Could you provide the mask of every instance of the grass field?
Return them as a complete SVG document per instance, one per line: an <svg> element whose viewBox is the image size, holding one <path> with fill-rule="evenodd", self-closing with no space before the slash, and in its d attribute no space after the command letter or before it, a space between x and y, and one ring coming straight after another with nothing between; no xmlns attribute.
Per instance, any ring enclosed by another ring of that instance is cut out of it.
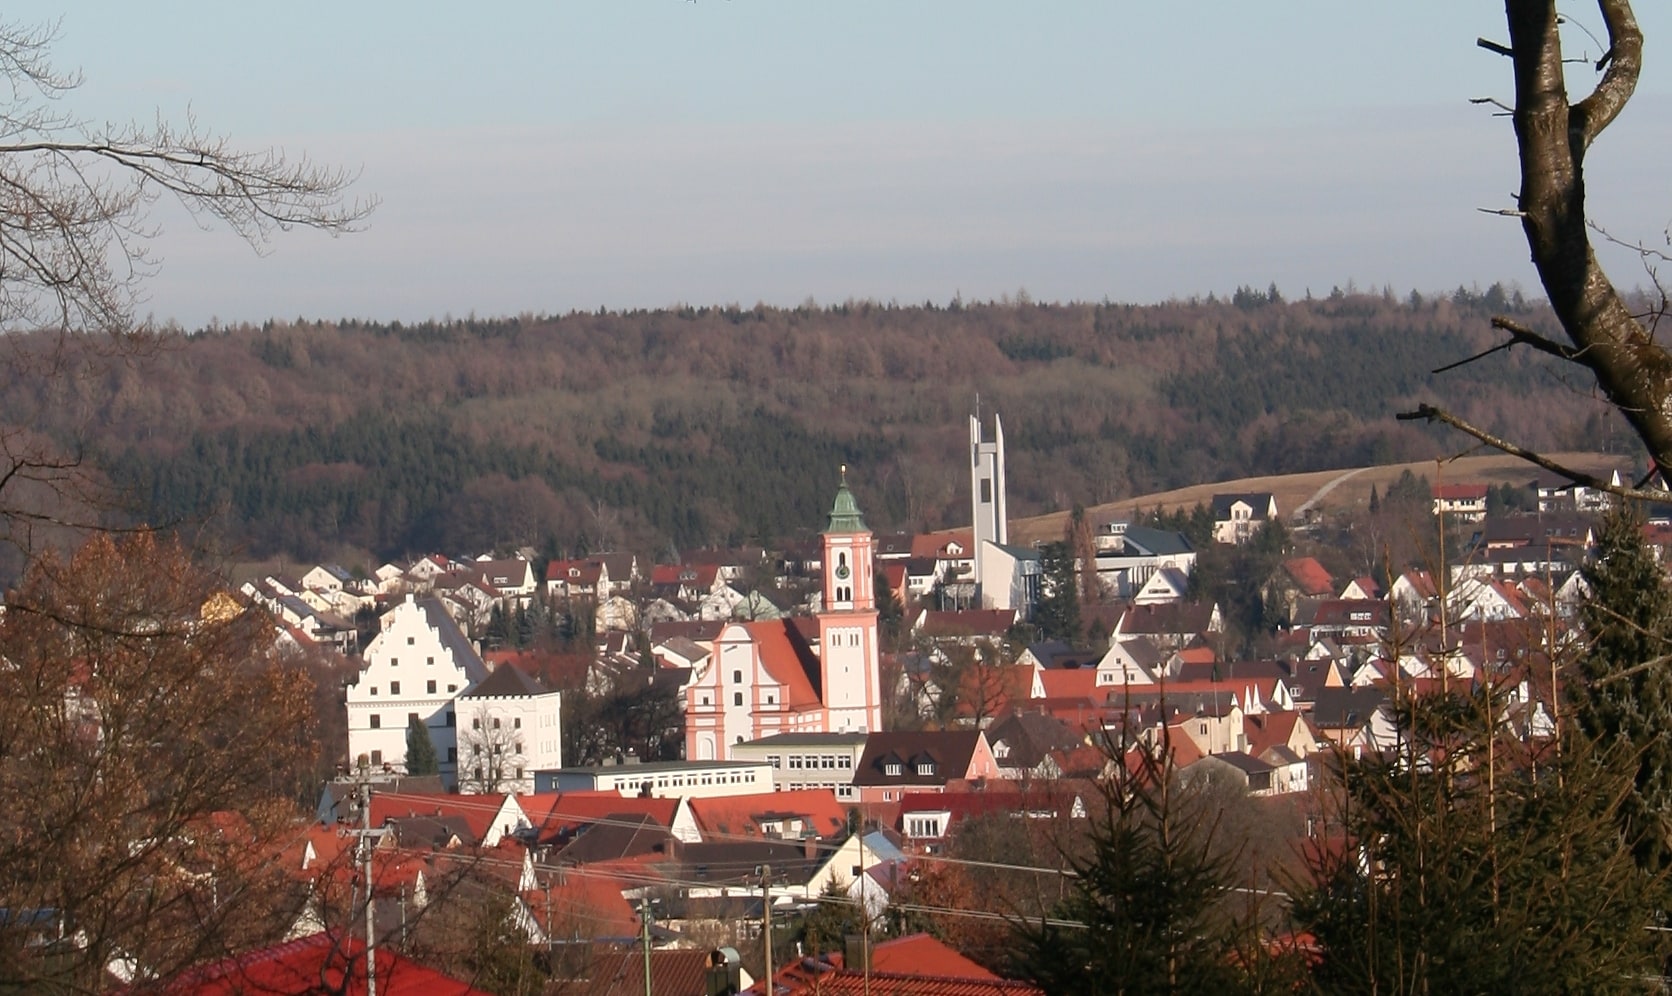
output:
<svg viewBox="0 0 1672 996"><path fill-rule="evenodd" d="M1192 508L1198 503L1209 503L1215 493L1248 492L1270 492L1275 496L1279 511L1286 520L1302 505L1316 496L1319 510L1339 509L1367 503L1372 485L1382 492L1407 469L1428 479L1431 486L1440 483L1527 484L1542 471L1520 459L1502 454L1459 457L1440 465L1430 461L1251 478L1207 484L1126 499L1087 509L1097 519L1113 518L1138 510ZM1068 513L1061 511L1010 522L1009 537L1012 543L1022 545L1062 538ZM1622 457L1591 453L1561 453L1549 455L1565 465L1584 472L1603 473L1627 463ZM1333 482L1335 486L1319 496Z"/></svg>

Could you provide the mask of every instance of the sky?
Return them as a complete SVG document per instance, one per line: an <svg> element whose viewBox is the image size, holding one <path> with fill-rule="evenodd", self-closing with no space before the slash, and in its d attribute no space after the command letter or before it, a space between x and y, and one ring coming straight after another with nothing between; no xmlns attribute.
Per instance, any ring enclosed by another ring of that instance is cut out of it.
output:
<svg viewBox="0 0 1672 996"><path fill-rule="evenodd" d="M1506 42L1502 3L1484 0L1132 2L1128 0L608 0L225 3L80 0L72 7L24 0L6 12L12 22L58 24L52 61L85 77L64 108L92 121L195 120L246 148L273 147L360 173L351 193L380 201L363 230L341 238L291 231L259 254L225 230L203 231L180 209L160 204L148 311L186 326L282 318L399 320L695 305L990 300L1025 292L1036 300L1150 302L1275 284L1290 298L1349 286L1429 293L1500 281L1539 293L1517 222L1478 209L1511 207L1517 182L1510 124L1468 98L1511 94L1509 62L1474 45L1478 35ZM1592 216L1615 236L1665 246L1672 192L1663 158L1672 140L1672 5L1644 2L1646 66L1635 101L1593 148L1586 168ZM1593 8L1573 4L1568 54L1596 58L1602 28ZM1621 285L1649 282L1634 253L1603 256ZM1588 85L1594 74L1576 64L1569 86Z"/></svg>

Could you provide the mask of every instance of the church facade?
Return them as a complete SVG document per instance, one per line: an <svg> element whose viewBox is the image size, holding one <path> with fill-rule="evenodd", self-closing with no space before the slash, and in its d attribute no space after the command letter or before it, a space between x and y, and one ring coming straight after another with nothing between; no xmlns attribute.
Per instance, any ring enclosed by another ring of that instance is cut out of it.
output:
<svg viewBox="0 0 1672 996"><path fill-rule="evenodd" d="M873 537L843 476L822 539L823 586L819 611L815 615L728 624L715 640L706 668L686 689L686 757L693 760L724 760L734 745L781 733L875 732L881 729L880 649L875 591Z"/></svg>

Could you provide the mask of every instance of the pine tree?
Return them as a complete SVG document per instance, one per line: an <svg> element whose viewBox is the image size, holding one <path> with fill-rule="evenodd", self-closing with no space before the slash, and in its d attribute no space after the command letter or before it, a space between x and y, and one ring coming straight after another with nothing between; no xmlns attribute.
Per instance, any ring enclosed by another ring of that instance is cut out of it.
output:
<svg viewBox="0 0 1672 996"><path fill-rule="evenodd" d="M1138 994L1236 993L1251 988L1236 956L1245 931L1230 900L1237 873L1234 855L1215 841L1218 819L1178 778L1165 737L1158 751L1140 747L1134 742L1111 742L1112 776L1102 784L1087 830L1091 845L1084 855L1064 855L1065 866L1072 871L1071 892L1044 922L1018 921L1020 971L1050 995L1098 992L1134 996Z"/></svg>
<svg viewBox="0 0 1672 996"><path fill-rule="evenodd" d="M1046 544L1041 548L1041 592L1036 608L1034 621L1044 638L1065 640L1072 643L1081 639L1082 631L1075 560L1072 548L1065 542L1059 541Z"/></svg>
<svg viewBox="0 0 1672 996"><path fill-rule="evenodd" d="M414 715L409 720L409 724L406 734L406 756L405 765L407 773L411 775L433 775L438 773L439 767L438 754L427 726L419 716Z"/></svg>
<svg viewBox="0 0 1672 996"><path fill-rule="evenodd" d="M1597 558L1582 570L1590 591L1579 612L1587 641L1579 662L1580 681L1571 689L1575 718L1584 734L1605 746L1622 743L1639 756L1633 790L1621 805L1622 829L1633 844L1635 856L1646 868L1672 868L1672 713L1672 588L1641 536L1642 521L1634 509L1624 506L1607 514L1600 528Z"/></svg>
<svg viewBox="0 0 1672 996"><path fill-rule="evenodd" d="M1319 944L1313 983L1320 992L1411 992L1626 993L1646 991L1643 980L1658 975L1665 946L1662 934L1645 929L1655 922L1660 877L1644 873L1619 841L1618 804L1631 782L1635 758L1624 744L1601 750L1578 731L1568 733L1559 752L1550 745L1524 745L1497 723L1505 704L1501 693L1480 687L1468 692L1394 697L1395 745L1387 752L1339 759L1339 844L1320 848L1312 855L1313 886L1295 896L1294 921Z"/></svg>

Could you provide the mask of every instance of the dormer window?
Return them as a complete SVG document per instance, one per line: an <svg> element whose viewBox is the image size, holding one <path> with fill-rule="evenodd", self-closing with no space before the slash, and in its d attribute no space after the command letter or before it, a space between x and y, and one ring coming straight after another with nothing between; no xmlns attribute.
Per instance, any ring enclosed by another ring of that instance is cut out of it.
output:
<svg viewBox="0 0 1672 996"><path fill-rule="evenodd" d="M934 776L936 768L935 762L926 760L918 763L916 767L916 771L919 776Z"/></svg>
<svg viewBox="0 0 1672 996"><path fill-rule="evenodd" d="M897 777L901 775L902 771L902 766L900 762L896 761L890 761L885 764L885 774L892 777Z"/></svg>

